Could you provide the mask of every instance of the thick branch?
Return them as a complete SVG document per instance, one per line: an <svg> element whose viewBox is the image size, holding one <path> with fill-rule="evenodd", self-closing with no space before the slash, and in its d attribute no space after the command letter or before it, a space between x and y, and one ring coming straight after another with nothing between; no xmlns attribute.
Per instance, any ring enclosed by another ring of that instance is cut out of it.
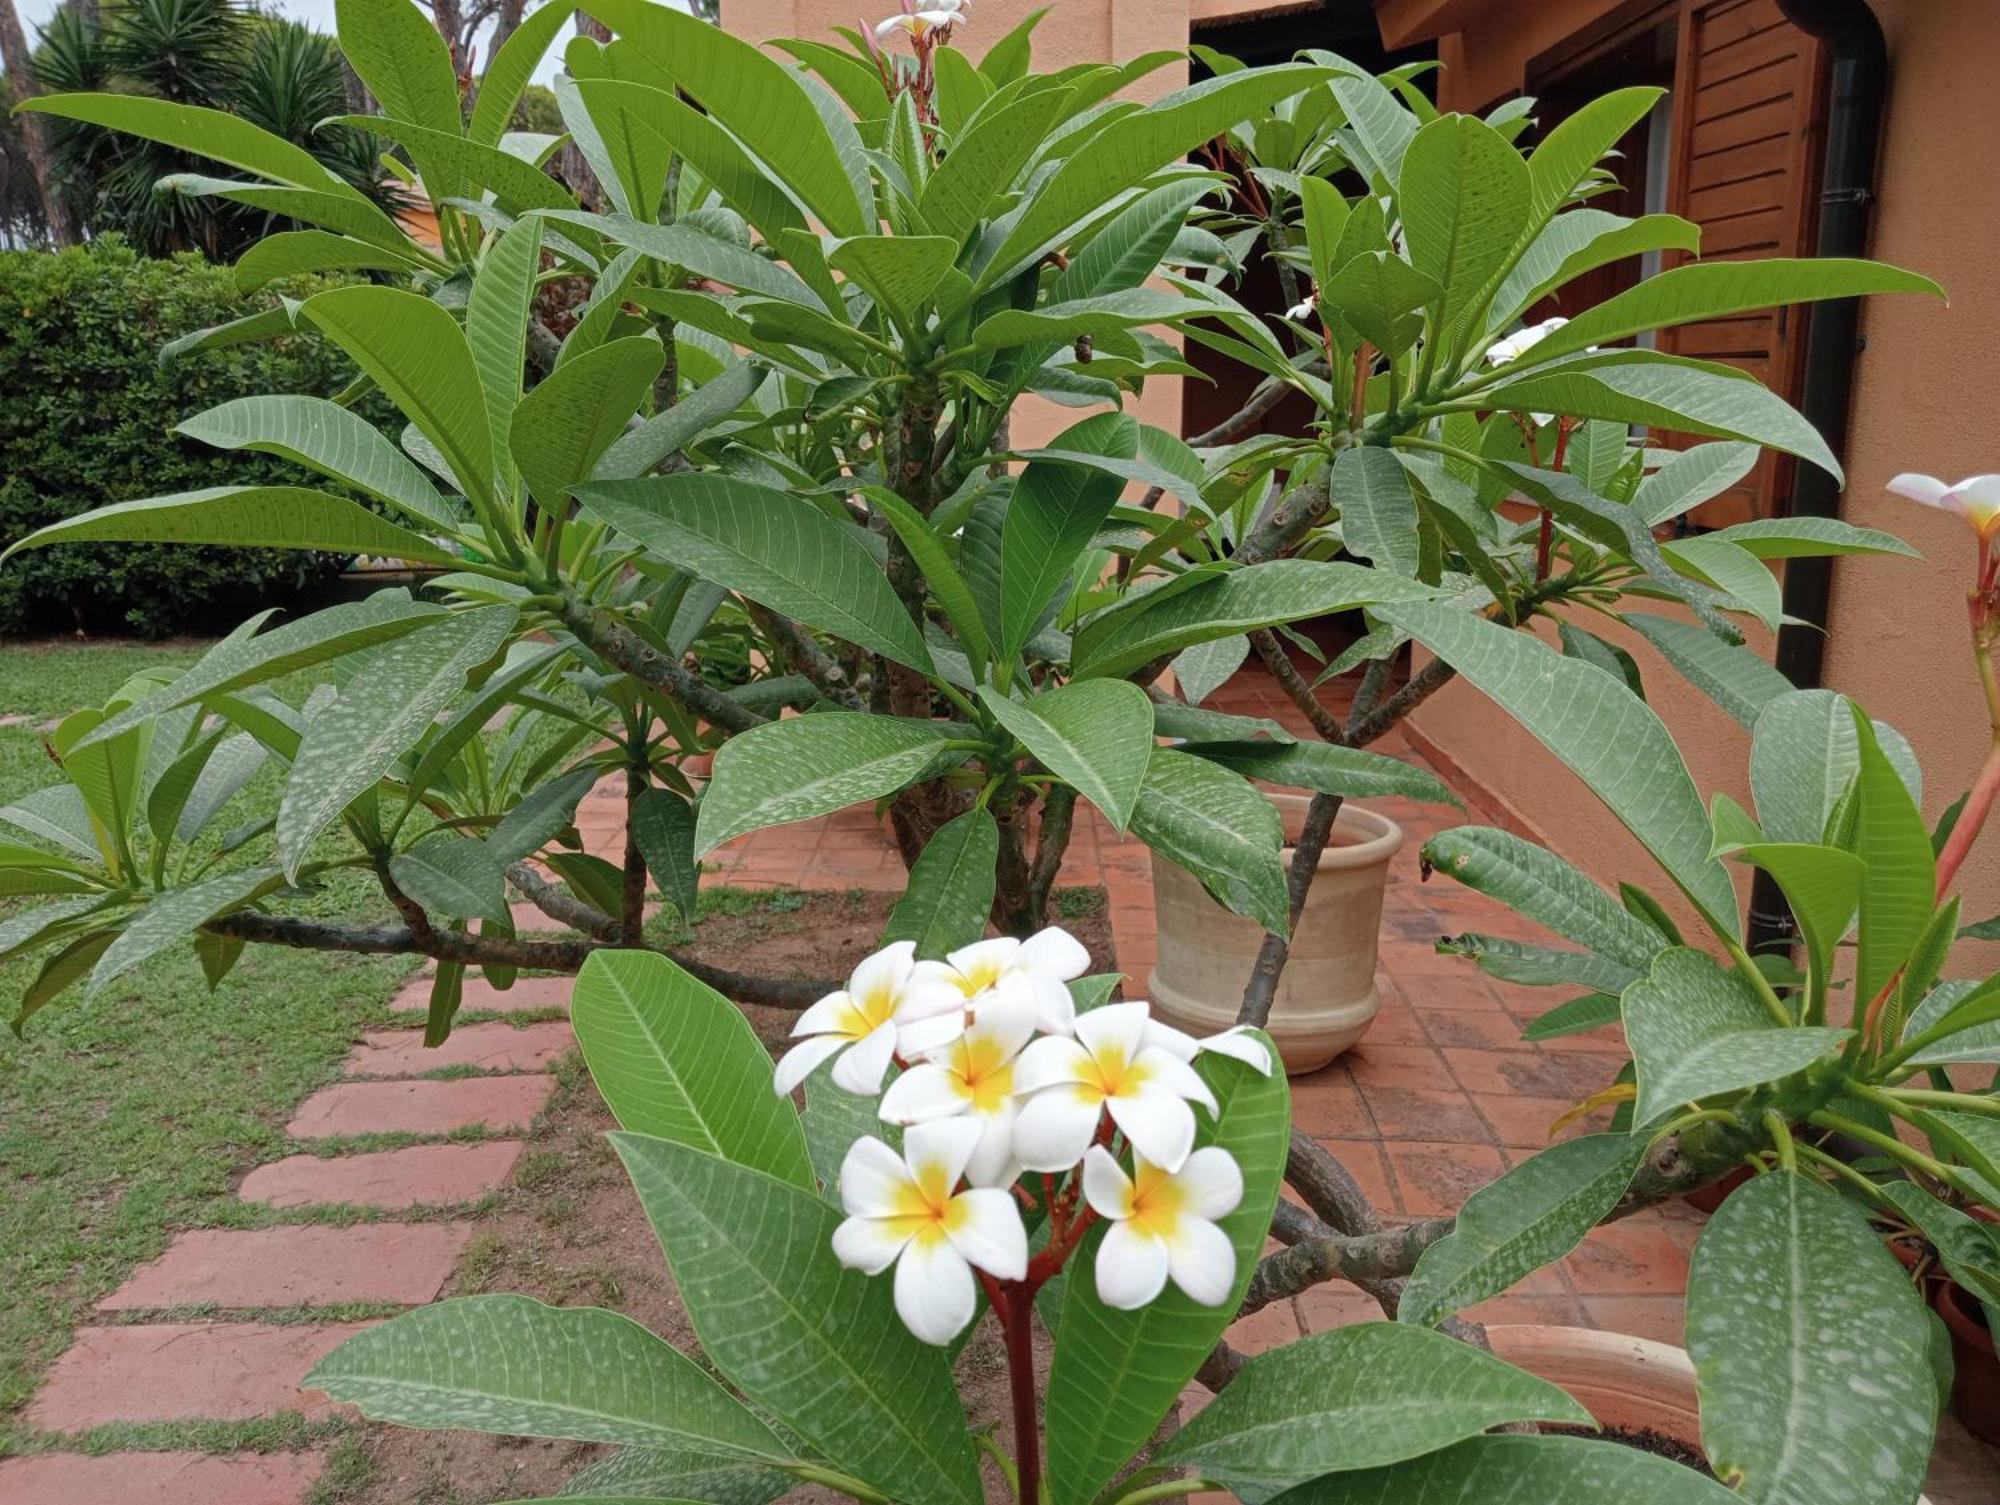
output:
<svg viewBox="0 0 2000 1505"><path fill-rule="evenodd" d="M1423 1250L1453 1230L1452 1218L1434 1218L1366 1234L1310 1237L1262 1258L1247 1290L1240 1315L1247 1315L1325 1281L1339 1278L1358 1284L1394 1280L1410 1273Z"/></svg>
<svg viewBox="0 0 2000 1505"><path fill-rule="evenodd" d="M577 898L564 886L546 878L527 861L510 864L506 871L508 879L526 900L558 924L608 944L616 944L622 937L622 928L618 919Z"/></svg>
<svg viewBox="0 0 2000 1505"><path fill-rule="evenodd" d="M1283 646L1272 629L1262 628L1249 633L1250 639L1265 667L1323 740L1337 744L1346 741L1345 730L1337 717L1320 702L1310 686L1292 663Z"/></svg>
<svg viewBox="0 0 2000 1505"><path fill-rule="evenodd" d="M713 689L668 652L648 641L644 636L613 613L593 606L573 594L564 594L561 615L563 622L576 636L608 662L646 684L673 697L698 716L728 731L739 732L763 723L766 718Z"/></svg>
<svg viewBox="0 0 2000 1505"><path fill-rule="evenodd" d="M1362 1234L1377 1231L1381 1226L1380 1219L1365 1193L1343 1163L1320 1143L1295 1128L1289 1143L1285 1179L1317 1216L1337 1232L1345 1234Z"/></svg>
<svg viewBox="0 0 2000 1505"><path fill-rule="evenodd" d="M1043 808L1035 854L1029 877L1029 895L1032 908L1038 916L1045 915L1048 898L1070 842L1077 794L1074 787L1058 784L1050 789Z"/></svg>
<svg viewBox="0 0 2000 1505"><path fill-rule="evenodd" d="M1290 934L1296 934L1302 919L1306 900L1325 846L1344 801L1341 796L1317 792L1311 798L1300 835L1295 843L1287 875ZM1268 1023L1276 992L1289 956L1289 937L1267 932L1245 989L1236 1023L1261 1028Z"/></svg>
<svg viewBox="0 0 2000 1505"><path fill-rule="evenodd" d="M1349 726L1346 739L1351 746L1366 746L1386 733L1426 699L1451 680L1457 672L1442 659L1434 659L1384 703Z"/></svg>
<svg viewBox="0 0 2000 1505"><path fill-rule="evenodd" d="M823 649L810 635L791 619L753 604L749 612L759 626L775 640L792 670L808 679L830 701L849 711L865 711L865 703L844 667Z"/></svg>
<svg viewBox="0 0 2000 1505"><path fill-rule="evenodd" d="M1324 519L1331 507L1330 491L1324 482L1314 482L1300 487L1280 502L1251 532L1235 552L1236 562L1246 565L1275 559L1286 553L1314 526Z"/></svg>

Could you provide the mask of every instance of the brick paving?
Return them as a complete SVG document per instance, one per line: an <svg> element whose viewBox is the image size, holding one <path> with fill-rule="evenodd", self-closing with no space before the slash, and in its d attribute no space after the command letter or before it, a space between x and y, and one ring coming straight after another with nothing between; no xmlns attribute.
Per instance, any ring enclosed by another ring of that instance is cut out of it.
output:
<svg viewBox="0 0 2000 1505"><path fill-rule="evenodd" d="M1453 1212L1471 1192L1548 1142L1554 1120L1611 1080L1623 1049L1616 1028L1535 1046L1519 1032L1563 995L1501 983L1434 949L1438 936L1472 929L1536 939L1535 930L1447 880L1419 881L1417 850L1427 836L1456 823L1498 818L1391 799L1367 802L1406 831L1385 898L1378 983L1383 1009L1361 1045L1331 1066L1293 1082L1295 1122L1340 1158L1389 1221ZM430 1301L444 1288L469 1231L463 1223L406 1221L184 1232L100 1306L108 1315L210 1302L221 1315L207 1322L153 1321L85 1327L26 1413L33 1427L67 1433L111 1421L234 1419L327 1406L296 1387L305 1370L354 1326L331 1322L276 1326L242 1319L244 1308ZM424 1051L419 1032L429 984L418 975L397 999L399 1029L370 1031L347 1058L343 1079L302 1102L287 1132L301 1142L396 1131L435 1140L470 1129L501 1136L526 1129L554 1089L546 1069L569 1045L567 1023L466 1022L442 1051ZM1562 1323L1680 1342L1687 1260L1704 1218L1679 1203L1595 1231L1576 1252L1469 1314L1489 1323ZM17 1505L108 1499L143 1505L298 1505L321 1467L317 1456L46 1452L0 1462L0 1500ZM475 1201L503 1184L522 1151L516 1138L284 1157L245 1175L239 1197L277 1209L366 1206L403 1219ZM886 828L866 806L744 837L713 855L705 882L825 890L900 888L904 872ZM1062 882L1106 890L1115 949L1131 995L1142 996L1156 948L1148 851L1081 809ZM1230 1340L1247 1353L1381 1314L1373 1299L1345 1284L1326 1284L1236 1324ZM1946 1418L1929 1490L1934 1505L1990 1501L2000 1461ZM465 983L462 1016L505 1015L566 1005L567 980L526 978L504 993L475 977ZM587 850L615 858L622 849L622 800L609 780L583 802L577 822ZM1301 718L1267 678L1252 671L1223 689L1211 707L1273 718L1301 732ZM1393 732L1376 750L1423 763L1413 747ZM523 907L522 929L548 929L547 921ZM441 1066L476 1075L428 1079Z"/></svg>

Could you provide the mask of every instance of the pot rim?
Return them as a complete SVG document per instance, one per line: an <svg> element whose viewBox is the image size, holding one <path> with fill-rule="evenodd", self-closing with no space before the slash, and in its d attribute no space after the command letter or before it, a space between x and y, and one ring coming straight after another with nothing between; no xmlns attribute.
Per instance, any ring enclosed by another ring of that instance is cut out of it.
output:
<svg viewBox="0 0 2000 1505"><path fill-rule="evenodd" d="M1323 848L1318 865L1320 870L1367 867L1385 863L1394 857L1404 844L1405 834L1398 823L1377 811L1347 801L1343 803L1334 823L1335 833L1344 832L1355 839L1339 846L1330 842ZM1266 795L1282 813L1287 803L1296 802L1301 807L1307 802L1304 797L1289 795ZM1288 866L1295 845L1289 841L1283 844L1282 851Z"/></svg>

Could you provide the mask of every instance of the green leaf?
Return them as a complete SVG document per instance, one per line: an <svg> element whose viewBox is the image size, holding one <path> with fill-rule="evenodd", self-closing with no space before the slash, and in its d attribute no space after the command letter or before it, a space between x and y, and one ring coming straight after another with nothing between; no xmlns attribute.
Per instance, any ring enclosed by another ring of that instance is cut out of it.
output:
<svg viewBox="0 0 2000 1505"><path fill-rule="evenodd" d="M1859 772L1859 742L1849 702L1830 690L1795 691L1771 701L1754 728L1749 778L1759 818L1769 840L1814 845L1825 837L1829 818ZM1879 744L1897 765L1907 786L1915 783L1914 757L1893 729L1878 721L1873 727Z"/></svg>
<svg viewBox="0 0 2000 1505"><path fill-rule="evenodd" d="M280 802L277 823L278 852L288 880L296 881L311 845L353 800L374 787L463 687L469 674L494 658L515 626L516 612L512 606L492 606L448 616L373 651L365 667L308 724Z"/></svg>
<svg viewBox="0 0 2000 1505"><path fill-rule="evenodd" d="M1420 127L1405 150L1399 176L1399 203L1411 264L1436 281L1441 291L1434 337L1456 338L1444 333L1478 312L1477 299L1501 274L1527 223L1530 210L1530 169L1501 133L1472 116L1449 113Z"/></svg>
<svg viewBox="0 0 2000 1505"><path fill-rule="evenodd" d="M1258 740L1188 741L1181 750L1221 765L1251 779L1359 799L1397 797L1456 806L1460 803L1447 786L1427 771L1397 758L1322 742L1278 742Z"/></svg>
<svg viewBox="0 0 2000 1505"><path fill-rule="evenodd" d="M1539 845L1495 828L1465 826L1443 831L1424 844L1423 859L1435 871L1488 896L1563 937L1634 969L1644 970L1665 944L1660 934L1626 910L1565 859Z"/></svg>
<svg viewBox="0 0 2000 1505"><path fill-rule="evenodd" d="M885 945L904 940L914 941L919 958L937 958L980 937L994 899L999 841L998 826L988 809L978 806L941 826L926 844L912 869L903 894L892 910L882 938Z"/></svg>
<svg viewBox="0 0 2000 1505"><path fill-rule="evenodd" d="M1740 1498L1762 1505L1869 1505L1917 1498L1929 1463L1938 1397L1927 1359L1929 1335L1922 1302L1912 1282L1861 1213L1836 1193L1797 1173L1779 1171L1758 1177L1732 1193L1704 1227L1689 1267L1686 1344L1697 1368L1704 1448L1720 1478L1738 1480Z"/></svg>
<svg viewBox="0 0 2000 1505"><path fill-rule="evenodd" d="M1858 961L1854 987L1856 1019L1901 970L1933 914L1937 864L1920 810L1885 753L1868 718L1854 707L1852 714L1858 739L1859 767L1856 783L1854 853L1862 862Z"/></svg>
<svg viewBox="0 0 2000 1505"><path fill-rule="evenodd" d="M1221 905L1257 921L1273 934L1289 934L1289 894L1280 853L1283 842L1282 822L1273 804L1240 776L1204 758L1164 748L1154 748L1132 818L1131 828L1150 849L1187 869Z"/></svg>
<svg viewBox="0 0 2000 1505"><path fill-rule="evenodd" d="M1989 979L1984 983L1971 979L1957 979L1940 982L1913 1011L1905 1029L1905 1039L1912 1044L1932 1035L1935 1041L1917 1050L1909 1059L1911 1065L1921 1066L1957 1063L2000 1063L2000 1007L2000 979Z"/></svg>
<svg viewBox="0 0 2000 1505"><path fill-rule="evenodd" d="M313 1368L306 1382L377 1420L426 1429L456 1429L650 1447L694 1447L744 1460L789 1460L785 1444L698 1365L636 1322L617 1313L591 1308L556 1308L517 1294L491 1294L440 1302L368 1329L342 1344Z"/></svg>
<svg viewBox="0 0 2000 1505"><path fill-rule="evenodd" d="M864 235L873 229L872 194L861 161L859 139L843 116L844 131L831 123L797 74L750 43L706 21L644 0L592 0L583 7L657 63L719 123L742 141L752 143L775 177L796 193L830 232L838 236Z"/></svg>
<svg viewBox="0 0 2000 1505"><path fill-rule="evenodd" d="M1673 454L1640 483L1632 504L1653 528L1676 518L1741 481L1759 461L1761 452L1757 445L1734 442L1699 444Z"/></svg>
<svg viewBox="0 0 2000 1505"><path fill-rule="evenodd" d="M1592 993L1574 998L1547 1011L1524 1028L1520 1036L1524 1042L1535 1042L1581 1034L1608 1025L1622 1025L1622 1007L1620 998L1610 994Z"/></svg>
<svg viewBox="0 0 2000 1505"><path fill-rule="evenodd" d="M1435 301L1441 293L1435 281L1389 251L1367 251L1349 258L1319 290L1320 306L1375 347L1393 357L1399 356L1413 344L1423 324L1415 312Z"/></svg>
<svg viewBox="0 0 2000 1505"><path fill-rule="evenodd" d="M1512 325L1524 311L1550 293L1591 270L1634 256L1669 250L1693 253L1700 249L1701 227L1674 214L1649 214L1630 219L1591 208L1577 208L1558 215L1534 236L1496 291L1489 310L1488 328L1496 332Z"/></svg>
<svg viewBox="0 0 2000 1505"><path fill-rule="evenodd" d="M89 994L93 997L109 983L180 941L201 925L280 886L276 868L262 866L218 875L153 897L146 907L137 912L97 961L90 973Z"/></svg>
<svg viewBox="0 0 2000 1505"><path fill-rule="evenodd" d="M1079 676L1118 676L1198 642L1362 606L1422 599L1434 594L1431 588L1387 572L1353 564L1284 559L1226 571L1196 580L1183 590L1138 596L1094 620L1078 635L1073 655Z"/></svg>
<svg viewBox="0 0 2000 1505"><path fill-rule="evenodd" d="M335 0L336 29L346 60L389 117L457 135L463 130L457 72L450 50L436 26L410 0ZM434 197L447 196L440 185L430 184Z"/></svg>
<svg viewBox="0 0 2000 1505"><path fill-rule="evenodd" d="M503 470L511 473L513 463L509 458L510 419L522 397L527 331L541 267L543 222L535 217L517 221L490 246L474 278L464 314L466 336L488 414L493 454Z"/></svg>
<svg viewBox="0 0 2000 1505"><path fill-rule="evenodd" d="M253 292L280 280L320 271L384 271L406 276L423 265L412 256L351 235L316 228L272 233L246 250L236 263L237 285L243 292ZM169 180L179 193L196 197L212 194L304 220L372 222L373 216L351 200L307 190L278 187L241 187L212 180L181 177Z"/></svg>
<svg viewBox="0 0 2000 1505"><path fill-rule="evenodd" d="M1441 937L1435 946L1439 954L1471 957L1483 971L1507 981L1530 986L1577 985L1608 993L1618 993L1635 981L1638 974L1631 967L1595 953L1539 945L1503 936L1475 933Z"/></svg>
<svg viewBox="0 0 2000 1505"><path fill-rule="evenodd" d="M1119 480L1082 467L1058 462L1034 461L1019 476L1002 525L1000 578L998 656L1010 661L1031 637L1091 539L1115 505L1122 488ZM1065 431L1058 439L1056 448L1105 451L1128 456L1136 451L1137 426L1126 416L1110 412L1087 419Z"/></svg>
<svg viewBox="0 0 2000 1505"><path fill-rule="evenodd" d="M427 192L435 198L463 197L476 189L491 193L493 205L506 215L522 216L538 210L572 210L577 200L571 190L531 162L502 149L469 140L451 131L369 115L333 116L330 123L352 126L403 145L418 168Z"/></svg>
<svg viewBox="0 0 2000 1505"><path fill-rule="evenodd" d="M698 858L746 831L805 819L893 793L924 776L954 753L946 744L951 733L940 725L853 712L829 712L766 723L732 737L716 754L712 778L700 804L696 848Z"/></svg>
<svg viewBox="0 0 2000 1505"><path fill-rule="evenodd" d="M137 95L108 93L71 93L41 96L21 103L20 109L86 123L137 136L295 186L329 192L365 202L365 196L304 149L229 112Z"/></svg>
<svg viewBox="0 0 2000 1505"><path fill-rule="evenodd" d="M1823 845L1757 842L1734 848L1729 855L1768 871L1782 888L1806 945L1813 977L1822 987L1832 977L1836 949L1851 928L1858 908L1863 864L1851 853Z"/></svg>
<svg viewBox="0 0 2000 1505"><path fill-rule="evenodd" d="M525 793L514 807L505 814L487 837L487 844L504 866L531 856L573 824L577 807L598 780L601 770L588 763Z"/></svg>
<svg viewBox="0 0 2000 1505"><path fill-rule="evenodd" d="M737 1006L660 954L614 950L594 952L580 973L571 1000L571 1016L586 1063L606 1103L623 1129L669 1141L767 1173L808 1191L814 1186L805 1135L790 1101L772 1092L772 1059Z"/></svg>
<svg viewBox="0 0 2000 1505"><path fill-rule="evenodd" d="M1189 705L1197 706L1229 681L1248 658L1250 646L1247 636L1237 635L1194 645L1175 656L1169 667L1176 684Z"/></svg>
<svg viewBox="0 0 2000 1505"><path fill-rule="evenodd" d="M1151 704L1144 690L1128 681L1101 679L1080 681L1040 693L1026 701L1013 701L1001 692L982 685L979 693L988 710L1043 766L1073 786L1101 810L1120 832L1130 824L1154 747Z"/></svg>
<svg viewBox="0 0 2000 1505"><path fill-rule="evenodd" d="M428 1000L423 1038L425 1048L436 1048L447 1040L463 999L463 986L466 968L462 961L442 960L436 965Z"/></svg>
<svg viewBox="0 0 2000 1505"><path fill-rule="evenodd" d="M695 441L701 434L723 422L757 391L767 374L767 368L743 360L728 365L721 373L683 396L674 406L657 413L614 441L599 460L592 475L599 480L627 479L643 475Z"/></svg>
<svg viewBox="0 0 2000 1505"><path fill-rule="evenodd" d="M595 854L557 851L543 854L541 860L558 875L575 896L605 916L615 916L621 913L623 896L623 869Z"/></svg>
<svg viewBox="0 0 2000 1505"><path fill-rule="evenodd" d="M1777 1027L1751 984L1737 971L1724 969L1702 951L1676 946L1658 954L1645 977L1623 992L1623 1019L1637 1070L1638 1095L1633 1117L1635 1129L1645 1129L1689 1102L1778 1080L1807 1068L1853 1032L1817 1026Z"/></svg>
<svg viewBox="0 0 2000 1505"><path fill-rule="evenodd" d="M1401 603L1378 607L1374 614L1416 638L1497 703L1587 783L1605 805L1641 841L1720 931L1735 934L1735 894L1728 875L1709 853L1709 823L1692 780L1663 724L1645 704L1595 666L1559 655L1537 639L1443 605Z"/></svg>
<svg viewBox="0 0 2000 1505"><path fill-rule="evenodd" d="M632 804L630 815L631 834L659 891L674 904L684 922L692 926L698 914L699 865L695 857L695 810L689 802L673 792L655 787L644 790Z"/></svg>
<svg viewBox="0 0 2000 1505"><path fill-rule="evenodd" d="M956 245L970 233L996 198L1009 190L1050 129L1068 99L1069 90L1057 88L1027 94L994 111L982 113L970 131L958 140L924 185L917 211L924 224Z"/></svg>
<svg viewBox="0 0 2000 1505"><path fill-rule="evenodd" d="M1198 1124L1196 1145L1218 1144L1234 1155L1243 1174L1244 1194L1236 1209L1218 1222L1234 1248L1237 1275L1229 1298L1218 1306L1203 1306L1171 1284L1155 1301L1137 1310L1121 1311L1104 1305L1088 1275L1103 1239L1101 1229L1088 1235L1072 1259L1045 1400L1050 1505L1087 1505L1149 1439L1185 1385L1233 1319L1267 1236L1290 1138L1290 1094L1282 1071L1266 1077L1239 1061L1206 1055L1195 1064L1217 1098L1221 1113Z"/></svg>
<svg viewBox="0 0 2000 1505"><path fill-rule="evenodd" d="M1342 540L1348 552L1398 574L1415 578L1419 571L1416 502L1409 473L1389 448L1366 445L1343 449L1336 457L1330 480L1331 496L1339 512Z"/></svg>
<svg viewBox="0 0 2000 1505"><path fill-rule="evenodd" d="M1222 1393L1152 1454L1154 1464L1190 1466L1247 1500L1260 1500L1329 1473L1387 1465L1436 1451L1505 1423L1528 1421L1593 1426L1591 1414L1557 1386L1521 1371L1467 1343L1405 1324L1372 1321L1316 1334L1250 1359Z"/></svg>
<svg viewBox="0 0 2000 1505"><path fill-rule="evenodd" d="M831 1249L832 1234L842 1215L814 1194L764 1174L670 1142L622 1132L611 1135L668 1259L675 1284L706 1355L725 1378L843 1470L908 1505L979 1505L981 1494L974 1455L941 1349L925 1346L909 1333L894 1311L890 1282L841 1267Z"/></svg>
<svg viewBox="0 0 2000 1505"><path fill-rule="evenodd" d="M574 13L558 5L549 5L526 16L490 60L482 77L466 133L470 140L496 146L509 129L515 109L540 62Z"/></svg>
<svg viewBox="0 0 2000 1505"><path fill-rule="evenodd" d="M1530 228L1538 231L1563 209L1599 162L1616 148L1617 143L1654 108L1667 91L1654 86L1621 88L1593 100L1569 114L1548 132L1528 159L1531 200Z"/></svg>
<svg viewBox="0 0 2000 1505"><path fill-rule="evenodd" d="M483 841L451 832L433 833L390 860L391 876L405 893L429 911L457 919L485 918L503 922L509 915L502 865Z"/></svg>
<svg viewBox="0 0 2000 1505"><path fill-rule="evenodd" d="M867 293L903 333L915 333L923 331L939 282L952 267L959 247L954 239L938 236L907 235L903 236L866 235L841 241L829 248L826 264Z"/></svg>
<svg viewBox="0 0 2000 1505"><path fill-rule="evenodd" d="M933 667L917 626L892 588L883 569L852 525L835 522L810 502L778 489L721 475L685 474L593 483L576 488L575 495L587 510L663 559L806 624L928 674Z"/></svg>
<svg viewBox="0 0 2000 1505"><path fill-rule="evenodd" d="M952 560L932 524L905 501L885 487L871 486L863 490L871 505L889 521L951 623L975 679L983 677L993 652L983 616L963 574Z"/></svg>
<svg viewBox="0 0 2000 1505"><path fill-rule="evenodd" d="M1792 692L1793 687L1786 676L1748 647L1724 642L1706 629L1683 620L1634 611L1624 615L1625 622L1647 639L1681 674L1743 726L1751 729L1765 706L1778 696Z"/></svg>
<svg viewBox="0 0 2000 1505"><path fill-rule="evenodd" d="M1636 661L1626 650L1566 621L1557 623L1563 656L1577 659L1599 668L1627 687L1636 696L1644 700L1643 680Z"/></svg>
<svg viewBox="0 0 2000 1505"><path fill-rule="evenodd" d="M742 1461L728 1454L686 1449L627 1448L588 1466L570 1477L558 1498L579 1505L598 1500L675 1500L696 1502L700 1505L764 1505L797 1486L797 1477L780 1469Z"/></svg>
<svg viewBox="0 0 2000 1505"><path fill-rule="evenodd" d="M1647 1505L1740 1505L1739 1496L1713 1480L1673 1460L1626 1445L1582 1438L1503 1435L1470 1439L1450 1448L1385 1468L1328 1475L1287 1495L1288 1505L1442 1505L1478 1501L1505 1502L1512 1505L1604 1505L1608 1500Z"/></svg>
<svg viewBox="0 0 2000 1505"><path fill-rule="evenodd" d="M820 300L795 273L739 245L691 224L653 225L627 217L562 212L549 215L552 220L581 225L598 231L617 242L636 249L658 261L728 285L817 311Z"/></svg>
<svg viewBox="0 0 2000 1505"><path fill-rule="evenodd" d="M1213 304L1205 299L1184 297L1159 288L1144 287L1108 292L1070 302L1048 303L1034 309L1002 309L983 320L971 333L970 350L997 351L1020 346L1070 344L1081 338L1106 339L1130 329L1213 315Z"/></svg>
<svg viewBox="0 0 2000 1505"><path fill-rule="evenodd" d="M532 389L513 412L509 443L514 459L540 506L553 512L567 505L567 491L590 476L600 456L625 432L626 422L648 397L665 362L665 349L658 339L650 335L616 339L564 363Z"/></svg>
<svg viewBox="0 0 2000 1505"><path fill-rule="evenodd" d="M225 486L113 504L52 523L20 539L0 555L0 562L23 550L56 544L103 541L214 544L378 555L420 563L457 564L457 556L419 534L382 519L360 505L320 491L283 486Z"/></svg>
<svg viewBox="0 0 2000 1505"><path fill-rule="evenodd" d="M1760 559L1862 555L1896 555L1920 557L1915 549L1895 536L1882 531L1860 527L1836 518L1808 516L1758 519L1726 527L1706 536L1710 539L1735 544Z"/></svg>
<svg viewBox="0 0 2000 1505"><path fill-rule="evenodd" d="M1772 571L1753 554L1712 534L1676 540L1662 545L1662 552L1678 573L1707 583L1726 593L1775 633L1783 616L1781 586Z"/></svg>
<svg viewBox="0 0 2000 1505"><path fill-rule="evenodd" d="M274 454L353 487L399 510L423 526L454 528L456 521L452 508L419 468L366 420L333 402L313 396L276 394L239 398L208 409L177 425L175 431L217 448Z"/></svg>
<svg viewBox="0 0 2000 1505"><path fill-rule="evenodd" d="M1534 1271L1570 1253L1624 1195L1649 1148L1644 1136L1603 1132L1564 1141L1547 1148L1472 1194L1459 1213L1452 1232L1423 1251L1398 1309L1398 1321L1429 1329L1454 1313L1507 1290Z"/></svg>

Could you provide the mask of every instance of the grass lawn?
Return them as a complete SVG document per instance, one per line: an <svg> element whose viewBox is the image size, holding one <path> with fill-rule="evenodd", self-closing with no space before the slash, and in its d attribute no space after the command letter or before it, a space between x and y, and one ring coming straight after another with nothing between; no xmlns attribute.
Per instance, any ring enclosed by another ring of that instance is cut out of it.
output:
<svg viewBox="0 0 2000 1505"><path fill-rule="evenodd" d="M180 948L114 984L87 1005L75 989L33 1017L20 1040L0 1029L0 1455L21 1444L20 1410L88 1307L185 1227L246 1221L230 1187L243 1168L281 1152L283 1126L297 1101L332 1077L360 1026L379 1019L411 961L250 948L216 993L209 993L190 948ZM102 702L138 668L193 663L203 644L0 647L0 715L25 714L27 723L0 728L0 804L56 781L38 726L80 705ZM381 918L384 905L364 876L344 874L294 912ZM223 825L275 810L280 781L268 766L237 799ZM0 1017L9 1017L40 962L37 958L0 964ZM236 1439L191 1433L182 1442L226 1446ZM278 691L297 704L302 688L281 684Z"/></svg>

